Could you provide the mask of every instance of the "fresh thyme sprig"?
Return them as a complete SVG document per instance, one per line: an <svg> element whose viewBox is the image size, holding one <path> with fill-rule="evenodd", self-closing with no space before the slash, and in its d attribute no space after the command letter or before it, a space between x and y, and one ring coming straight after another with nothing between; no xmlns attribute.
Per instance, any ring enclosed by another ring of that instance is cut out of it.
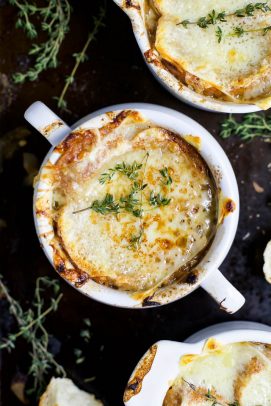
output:
<svg viewBox="0 0 271 406"><path fill-rule="evenodd" d="M114 213L116 214L120 212L120 207L119 203L115 201L113 195L108 193L107 193L103 199L101 200L96 200L89 206L83 209L78 210L73 212L73 214L75 214L92 209L93 210L98 213L105 215L110 213Z"/></svg>
<svg viewBox="0 0 271 406"><path fill-rule="evenodd" d="M195 24L204 29L208 27L210 25L215 25L218 21L222 22L226 22L226 13L225 11L219 12L219 13L214 10L212 10L208 15L204 17L200 17L196 22L192 22L188 20L184 20L179 23L175 24L178 25L183 25L186 29L190 24L194 25Z"/></svg>
<svg viewBox="0 0 271 406"><path fill-rule="evenodd" d="M99 179L99 183L104 184L110 182L117 171L127 176L129 180L133 180L132 186L128 194L120 197L119 200L114 199L113 195L108 192L102 200L95 200L90 206L73 212L73 214L79 213L88 210L93 210L102 215L113 214L117 215L121 213L130 213L135 217L141 219L139 234L132 235L128 241L129 242L128 249L138 249L141 242L144 231L144 224L142 220L143 214L145 210L146 204L153 207L145 211L153 210L159 207L168 205L172 199L164 196L160 193L155 194L155 192L151 191L148 199L143 202L143 191L149 186L144 181L145 173L149 154L148 151L140 163L134 161L131 165L123 162L114 166L113 168L109 168L107 172L102 173ZM161 185L170 186L173 181L166 166L158 171L162 177ZM140 180L137 180L141 169Z"/></svg>
<svg viewBox="0 0 271 406"><path fill-rule="evenodd" d="M227 17L234 16L241 18L242 17L249 17L254 16L255 11L261 11L264 13L271 11L271 9L266 2L260 3L261 2L253 4L252 2L245 7L237 10L233 13L228 14L224 11L220 12L213 10L207 16L199 18L196 22L192 22L188 20L184 20L175 25L181 25L185 28L188 28L188 25L198 25L200 28L205 29L210 25L215 25L219 22L227 22ZM235 36L239 37L246 33L251 32L262 32L263 35L266 35L271 29L271 25L263 28L251 30L245 30L241 27L235 27L232 33L231 33L226 36ZM215 31L215 33L219 44L222 40L223 36L223 32L221 26L218 26Z"/></svg>
<svg viewBox="0 0 271 406"><path fill-rule="evenodd" d="M251 113L243 116L242 121L237 121L231 114L221 125L220 136L225 139L234 136L239 136L242 140L247 141L251 140L257 137L261 137L270 140L271 138L271 115L266 115L259 113Z"/></svg>
<svg viewBox="0 0 271 406"><path fill-rule="evenodd" d="M29 55L34 56L34 65L27 72L18 72L13 75L14 83L23 83L27 80L33 81L37 79L40 73L48 69L57 67L59 50L66 35L69 30L69 26L71 14L71 7L68 0L51 0L46 2L46 6L38 7L32 2L16 0L9 0L10 4L17 7L19 9L17 22L16 23L16 28L22 28L31 39L38 37L38 29L31 20L32 18L36 21L41 21L40 25L41 31L45 32L47 39L43 42L33 44L29 51Z"/></svg>
<svg viewBox="0 0 271 406"><path fill-rule="evenodd" d="M132 188L131 192L126 196L121 197L120 199L121 205L122 203L121 208L125 211L132 214L136 217L142 217L143 210L142 209L142 200L141 200L137 197L137 193L143 191L147 186L147 184L137 183L139 182L134 182Z"/></svg>
<svg viewBox="0 0 271 406"><path fill-rule="evenodd" d="M195 392L207 400L211 401L212 403L212 405L210 406L240 406L238 401L233 401L235 402L231 403L220 402L210 389L208 389L205 393L202 389L198 388L193 384L187 381L183 378L181 379Z"/></svg>
<svg viewBox="0 0 271 406"><path fill-rule="evenodd" d="M37 279L32 307L24 311L19 302L11 296L0 275L0 292L2 292L9 305L9 312L14 317L18 324L19 330L15 333L11 333L5 338L0 341L0 349L6 349L9 351L14 350L17 339L22 338L32 347L29 353L31 360L31 364L28 373L33 379L33 387L27 392L34 393L38 396L45 387L49 371L54 370L56 374L65 377L66 373L63 367L57 363L53 354L48 350L49 340L50 337L44 325L45 320L47 315L57 310L62 294L59 294L59 285L56 280L52 280L46 277L40 277ZM42 295L44 291L50 289L53 293L50 301L50 305L45 309L45 301Z"/></svg>
<svg viewBox="0 0 271 406"><path fill-rule="evenodd" d="M235 36L239 37L243 36L246 33L251 33L256 32L260 33L264 36L271 30L271 26L267 26L263 28L247 30L246 31L243 27L239 26L238 26L233 29L233 31L227 36Z"/></svg>
<svg viewBox="0 0 271 406"><path fill-rule="evenodd" d="M66 94L70 85L74 82L75 76L80 64L88 60L88 56L86 54L87 50L89 46L92 41L96 40L96 36L98 32L104 25L104 20L106 12L105 6L101 6L99 12L98 17L93 17L93 28L90 32L86 41L80 53L74 53L73 56L75 59L75 63L73 68L69 76L67 76L65 80L65 84L61 93L60 96L55 98L57 101L57 106L62 109L67 109L67 103L65 99Z"/></svg>
<svg viewBox="0 0 271 406"><path fill-rule="evenodd" d="M137 163L135 160L132 164L128 164L124 162L121 163L116 165L115 166L114 168L110 168L107 172L101 174L99 181L102 184L106 183L111 181L115 174L117 172L121 173L128 177L129 179L133 180L137 178L139 169L141 169L143 164L141 163Z"/></svg>
<svg viewBox="0 0 271 406"><path fill-rule="evenodd" d="M261 2L253 4L253 3L248 4L245 8L239 9L232 13L226 14L225 11L218 12L213 9L207 16L201 17L195 22L192 22L188 20L183 20L175 25L183 25L186 29L190 24L197 25L201 28L206 28L210 25L214 25L220 22L226 22L228 17L234 16L239 17L254 16L255 11L261 11L265 13L271 10L267 2L259 3Z"/></svg>

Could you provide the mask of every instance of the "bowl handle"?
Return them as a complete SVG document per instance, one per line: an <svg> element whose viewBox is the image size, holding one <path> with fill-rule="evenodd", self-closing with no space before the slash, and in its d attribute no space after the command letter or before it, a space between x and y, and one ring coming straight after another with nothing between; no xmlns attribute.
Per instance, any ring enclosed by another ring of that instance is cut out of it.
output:
<svg viewBox="0 0 271 406"><path fill-rule="evenodd" d="M58 145L72 130L69 126L42 102L36 101L25 111L24 116L27 121L37 130L54 146Z"/></svg>
<svg viewBox="0 0 271 406"><path fill-rule="evenodd" d="M227 280L219 270L215 270L201 283L201 287L209 294L210 294L215 301L219 304L221 309L229 313L234 313L238 311L245 303L245 299L243 295Z"/></svg>
<svg viewBox="0 0 271 406"><path fill-rule="evenodd" d="M124 402L125 406L144 406L157 405L161 406L168 389L169 389L169 382L173 382L179 372L180 364L180 359L183 355L200 352L203 343L195 344L189 344L172 341L162 340L153 345L141 359L132 374L126 387L124 397ZM151 364L146 363L146 359L148 359L148 355L154 348L156 352Z"/></svg>

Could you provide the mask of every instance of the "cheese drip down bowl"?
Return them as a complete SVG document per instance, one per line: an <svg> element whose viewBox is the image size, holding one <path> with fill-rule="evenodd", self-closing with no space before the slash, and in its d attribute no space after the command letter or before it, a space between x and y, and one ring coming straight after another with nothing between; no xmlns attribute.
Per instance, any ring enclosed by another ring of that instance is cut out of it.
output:
<svg viewBox="0 0 271 406"><path fill-rule="evenodd" d="M143 104L129 104L110 107L92 114L79 121L71 129L42 103L36 101L25 113L26 119L46 137L53 145L42 166L35 185L34 213L37 232L46 254L58 273L81 292L97 300L116 306L138 308L165 304L185 296L201 285L226 311L235 312L244 304L244 298L223 276L217 269L228 252L236 231L239 211L239 200L236 182L231 166L222 149L210 134L194 121L179 113L159 106Z"/></svg>
<svg viewBox="0 0 271 406"><path fill-rule="evenodd" d="M222 0L218 1L210 0L126 0L114 0L117 5L127 14L131 21L136 40L147 64L153 74L164 87L176 97L185 102L199 108L215 112L246 113L262 110L267 110L271 105L271 50L270 46L271 36L271 1L261 2L254 0Z"/></svg>

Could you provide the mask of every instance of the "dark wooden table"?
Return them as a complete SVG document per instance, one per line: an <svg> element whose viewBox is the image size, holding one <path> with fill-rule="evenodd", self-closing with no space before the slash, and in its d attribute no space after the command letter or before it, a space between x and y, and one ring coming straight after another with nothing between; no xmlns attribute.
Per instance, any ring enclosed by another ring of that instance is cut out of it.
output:
<svg viewBox="0 0 271 406"><path fill-rule="evenodd" d="M209 296L200 289L180 301L157 309L133 310L124 310L100 304L81 295L61 279L60 283L64 297L57 313L48 319L47 328L61 345L58 357L76 383L86 390L94 391L104 399L106 405L117 406L122 404L122 393L130 373L141 355L152 344L159 339L182 340L200 329L215 323L230 320L249 320L261 322L271 325L271 288L263 278L263 251L267 242L271 237L271 196L270 179L271 145L259 139L244 144L237 137L224 141L218 136L219 124L226 115L210 113L192 108L180 102L163 89L153 77L146 66L135 41L128 18L112 1L108 0L105 28L98 34L97 41L88 48L89 60L80 67L74 83L66 96L71 113L61 115L70 124L87 114L108 105L127 102L149 102L169 107L188 115L207 128L220 143L230 159L238 179L241 201L241 213L238 231L232 248L221 269L226 276L246 297L246 305L236 314L231 316L221 311ZM26 55L29 44L22 32L14 28L17 13L6 1L0 0L0 141L7 138L6 133L22 125L30 130L26 145L16 149L11 159L6 159L2 143L0 167L1 189L0 218L6 222L7 227L0 227L0 239L1 269L13 295L27 305L31 297L36 277L41 274L59 278L48 262L37 241L32 216L32 187L25 184L26 171L23 167L23 153L28 152L34 154L40 164L49 147L45 139L25 124L23 117L24 110L35 100L42 100L60 115L52 96L58 96L62 88L64 76L69 74L73 65L72 53L80 51L91 24L91 17L97 13L99 0L87 2L75 0L71 30L66 39L60 56L61 64L59 68L43 73L38 81L21 85L13 85L10 74L20 69L25 69L31 62ZM20 343L12 354L3 353L1 368L1 405L6 406L19 404L9 388L11 380L15 373L26 368L25 344ZM91 318L93 336L86 348L86 362L75 366L73 350L76 346L83 318ZM2 331L5 335L11 323L6 306L2 299L0 310ZM96 375L96 380L88 384L83 384L83 377ZM254 180L265 190L258 194L252 185Z"/></svg>

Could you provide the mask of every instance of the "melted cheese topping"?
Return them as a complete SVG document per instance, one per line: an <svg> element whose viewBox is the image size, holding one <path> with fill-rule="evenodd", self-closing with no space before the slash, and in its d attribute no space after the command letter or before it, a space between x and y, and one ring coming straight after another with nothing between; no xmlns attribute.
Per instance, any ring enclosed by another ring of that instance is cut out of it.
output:
<svg viewBox="0 0 271 406"><path fill-rule="evenodd" d="M271 30L264 34L262 30L266 27L271 26L271 12L255 11L253 16L248 16L241 18L230 14L250 3L257 3L249 1L200 1L191 2L184 0L155 0L154 5L161 15L158 21L155 42L155 46L163 60L171 64L170 71L199 93L228 99L237 102L245 102L264 98L264 103L259 102L264 109L270 107L271 79ZM196 23L200 17L206 17L214 9L218 12L226 11L226 22L219 21L214 25L210 25L206 28L200 28ZM233 34L236 27L247 32L240 36ZM218 41L217 32L218 26L221 30L222 40ZM184 27L180 22L187 20L193 23ZM180 71L178 75L174 70ZM267 3L271 6L271 2Z"/></svg>
<svg viewBox="0 0 271 406"><path fill-rule="evenodd" d="M205 163L195 149L182 139L166 130L154 127L147 123L147 129L136 132L127 140L124 133L120 136L114 132L109 136L110 150L104 141L89 153L84 153L82 158L68 165L58 167L58 183L55 189L54 199L61 206L56 212L57 231L63 245L73 264L90 275L94 280L127 290L140 291L153 288L165 281L183 267L184 273L198 262L215 232L217 211L216 192L212 177ZM137 192L132 196L137 200L136 207L142 210L141 216L137 216L121 207L118 213L110 213L103 214L92 209L77 212L91 206L95 201L102 202L106 195L110 194L116 203L123 207L122 199L130 194L135 182L141 185L146 185L142 191ZM142 165L135 177L131 179L122 172L115 171L111 180L100 183L102 174L108 173L119 164L131 165L135 162ZM158 196L168 199L166 205L156 206L151 204L151 196ZM172 180L167 186L160 171L166 168ZM139 236L137 243L132 240Z"/></svg>
<svg viewBox="0 0 271 406"><path fill-rule="evenodd" d="M180 372L178 377L167 393L164 401L163 406L172 406L213 405L215 400L220 404L226 406L230 405L249 406L270 406L271 402L271 363L270 350L271 346L266 344L244 342L231 344L213 349L206 349L201 355L185 356L181 361Z"/></svg>

